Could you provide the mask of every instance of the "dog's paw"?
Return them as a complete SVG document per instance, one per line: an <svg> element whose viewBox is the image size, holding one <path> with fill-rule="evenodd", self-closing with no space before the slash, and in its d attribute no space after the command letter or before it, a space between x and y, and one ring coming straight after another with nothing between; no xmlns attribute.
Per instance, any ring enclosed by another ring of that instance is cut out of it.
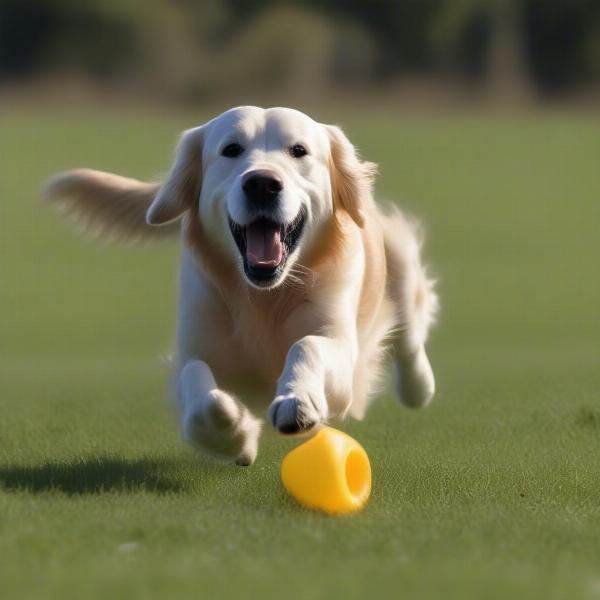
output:
<svg viewBox="0 0 600 600"><path fill-rule="evenodd" d="M317 403L311 400L310 396L305 399L294 393L277 396L269 407L268 416L271 423L279 432L285 435L304 434L309 433L320 425L324 420L326 415L322 415L317 409Z"/></svg>
<svg viewBox="0 0 600 600"><path fill-rule="evenodd" d="M409 358L397 363L396 368L396 378L397 392L400 400L406 407L415 408L425 406L430 402L434 395L435 391L435 380L431 366L425 352L422 351Z"/></svg>
<svg viewBox="0 0 600 600"><path fill-rule="evenodd" d="M194 446L222 459L234 461L238 464L246 466L253 463L257 454L260 423L243 405L221 390L212 390L204 401L196 404L182 416L182 433L184 438Z"/></svg>

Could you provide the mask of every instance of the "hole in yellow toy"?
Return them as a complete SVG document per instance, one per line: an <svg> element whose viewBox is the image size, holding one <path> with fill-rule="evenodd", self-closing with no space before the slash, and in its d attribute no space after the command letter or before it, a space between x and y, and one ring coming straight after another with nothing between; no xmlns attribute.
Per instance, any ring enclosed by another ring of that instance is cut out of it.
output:
<svg viewBox="0 0 600 600"><path fill-rule="evenodd" d="M357 450L351 450L348 454L345 467L347 484L350 491L357 501L361 501L369 491L369 484L370 480L369 473L369 465L368 460L364 453Z"/></svg>

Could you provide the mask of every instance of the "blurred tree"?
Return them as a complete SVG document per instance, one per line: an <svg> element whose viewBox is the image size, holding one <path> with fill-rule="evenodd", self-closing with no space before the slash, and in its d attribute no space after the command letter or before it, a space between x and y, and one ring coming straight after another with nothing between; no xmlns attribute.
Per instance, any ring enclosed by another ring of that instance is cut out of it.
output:
<svg viewBox="0 0 600 600"><path fill-rule="evenodd" d="M0 5L0 75L11 77L22 77L30 75L42 66L44 51L59 25L60 17L51 5L42 5L34 0L4 0Z"/></svg>
<svg viewBox="0 0 600 600"><path fill-rule="evenodd" d="M489 63L490 40L493 18L492 7L489 0L456 0L452 2L440 3L430 21L428 29L427 40L431 47L437 64L442 70L457 74L469 80L478 80L484 76Z"/></svg>
<svg viewBox="0 0 600 600"><path fill-rule="evenodd" d="M490 56L488 71L488 84L491 95L497 102L517 104L523 104L529 102L533 96L531 81L525 62L524 49L523 26L521 15L519 9L519 0L493 0L490 4L491 29Z"/></svg>
<svg viewBox="0 0 600 600"><path fill-rule="evenodd" d="M299 80L315 85L394 81L407 75L441 75L473 81L500 81L510 70L513 85L529 72L542 90L555 91L598 80L600 73L600 1L594 0L329 0L146 0L143 6L136 0L0 0L0 77L4 81L55 73L74 73L101 80L125 79L147 84L160 93L183 94L193 91L196 98L206 98L228 88L235 75L236 85L262 85L271 80L278 85L292 73ZM503 6L513 7L509 19L503 11Z"/></svg>
<svg viewBox="0 0 600 600"><path fill-rule="evenodd" d="M334 23L327 17L317 12L289 5L284 5L254 14L237 23L236 27L229 31L219 50L215 52L207 70L199 71L193 79L194 86L191 92L196 99L205 99L215 94L238 93L247 97L248 91L254 91L256 99L269 90L305 99L343 82L365 81L372 68L373 50L369 36L358 26L340 18Z"/></svg>
<svg viewBox="0 0 600 600"><path fill-rule="evenodd" d="M107 77L115 74L135 60L139 46L138 39L139 28L135 24L132 3L103 2L97 1L77 2L73 0L48 0L41 2L34 0L1 0L0 5L0 73L10 76L27 76L43 70L68 69L81 69L97 77Z"/></svg>
<svg viewBox="0 0 600 600"><path fill-rule="evenodd" d="M448 70L472 77L477 77L482 73L485 63L485 50L489 19L488 0L454 0L450 2L443 0L374 0L367 2L360 0L259 0L249 3L244 0L226 0L233 9L238 23L244 24L258 11L270 10L275 5L288 4L310 8L330 14L334 22L342 18L347 21L352 21L371 35L371 46L377 49L372 75L377 79L393 78L403 74Z"/></svg>
<svg viewBox="0 0 600 600"><path fill-rule="evenodd" d="M522 9L528 63L532 74L543 91L554 92L585 81L598 80L600 76L600 2L596 0L523 0Z"/></svg>

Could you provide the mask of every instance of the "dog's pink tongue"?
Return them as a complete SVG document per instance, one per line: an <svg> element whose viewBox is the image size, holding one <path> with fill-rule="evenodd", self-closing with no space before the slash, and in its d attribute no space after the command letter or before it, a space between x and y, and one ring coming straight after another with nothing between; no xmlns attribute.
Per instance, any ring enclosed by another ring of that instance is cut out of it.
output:
<svg viewBox="0 0 600 600"><path fill-rule="evenodd" d="M281 263L283 255L280 227L273 223L263 222L257 222L251 224L246 227L246 256L249 266L258 267L276 267Z"/></svg>

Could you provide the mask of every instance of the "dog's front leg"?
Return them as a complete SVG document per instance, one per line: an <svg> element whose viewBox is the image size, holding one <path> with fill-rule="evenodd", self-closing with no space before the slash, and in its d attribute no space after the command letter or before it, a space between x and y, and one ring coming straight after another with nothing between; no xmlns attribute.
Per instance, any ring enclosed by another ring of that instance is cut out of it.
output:
<svg viewBox="0 0 600 600"><path fill-rule="evenodd" d="M341 415L346 411L352 400L352 387L357 345L354 340L308 335L293 344L287 354L285 367L278 381L276 396L269 409L269 418L274 427L280 432L286 434L305 433L327 420L329 414Z"/></svg>
<svg viewBox="0 0 600 600"><path fill-rule="evenodd" d="M257 453L261 422L253 416L243 404L227 393L218 388L213 375L207 364L200 360L189 360L182 369L179 378L178 394L181 410L181 427L184 438L195 446L222 459L233 460L241 465L250 465L254 460Z"/></svg>

